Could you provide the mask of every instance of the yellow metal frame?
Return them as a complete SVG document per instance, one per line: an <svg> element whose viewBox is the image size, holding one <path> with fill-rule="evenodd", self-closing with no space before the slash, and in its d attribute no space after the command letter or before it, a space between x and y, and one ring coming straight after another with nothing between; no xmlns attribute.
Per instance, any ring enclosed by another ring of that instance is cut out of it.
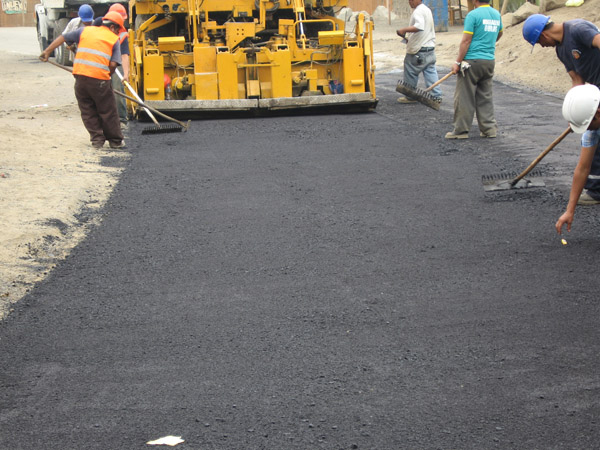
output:
<svg viewBox="0 0 600 450"><path fill-rule="evenodd" d="M167 99L169 90L174 100L227 100L291 98L301 95L332 95L331 81L342 85L344 94L368 93L372 99L376 99L374 77L372 23L359 13L354 36L344 33L344 22L332 17L306 18L307 10L303 0L279 1L258 0L258 12L254 0L188 0L182 3L178 0L159 2L144 0L133 0L129 3L131 16L145 17L142 23L130 31L131 59L131 82L145 101L162 101ZM259 45L253 45L256 35L272 29L273 12L275 7L279 10L288 10L294 19L281 18L277 23L277 33ZM243 20L219 23L219 12L232 11ZM174 25L179 27L178 35L154 36L158 32ZM348 0L323 0L324 7L343 6ZM307 37L307 30L313 25L324 29L318 31L316 36ZM185 14L184 29L177 25L177 18Z"/></svg>

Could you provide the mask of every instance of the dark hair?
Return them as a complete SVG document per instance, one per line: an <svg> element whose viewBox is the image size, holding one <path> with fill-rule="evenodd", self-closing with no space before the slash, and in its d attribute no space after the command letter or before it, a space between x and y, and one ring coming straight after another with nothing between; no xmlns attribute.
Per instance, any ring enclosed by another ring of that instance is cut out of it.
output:
<svg viewBox="0 0 600 450"><path fill-rule="evenodd" d="M549 20L544 27L542 31L544 31L550 28L554 23L553 21Z"/></svg>

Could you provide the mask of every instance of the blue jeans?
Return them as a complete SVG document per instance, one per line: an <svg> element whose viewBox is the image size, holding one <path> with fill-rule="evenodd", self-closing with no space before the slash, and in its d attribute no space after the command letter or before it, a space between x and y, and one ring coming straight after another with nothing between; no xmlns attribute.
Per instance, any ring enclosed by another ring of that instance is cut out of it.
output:
<svg viewBox="0 0 600 450"><path fill-rule="evenodd" d="M426 87L428 87L438 81L438 74L435 66L436 60L435 51L429 51L427 52L419 52L416 54L406 54L404 61L404 82L411 86L416 87L418 83L418 76L422 72ZM438 86L431 91L431 96L442 98L442 93L441 88Z"/></svg>
<svg viewBox="0 0 600 450"><path fill-rule="evenodd" d="M600 145L600 130L594 130L592 131L588 130L582 135L581 142L581 147L596 147L596 149L592 163L591 169L585 185L585 189L593 191L596 193L600 194L600 151L597 150Z"/></svg>

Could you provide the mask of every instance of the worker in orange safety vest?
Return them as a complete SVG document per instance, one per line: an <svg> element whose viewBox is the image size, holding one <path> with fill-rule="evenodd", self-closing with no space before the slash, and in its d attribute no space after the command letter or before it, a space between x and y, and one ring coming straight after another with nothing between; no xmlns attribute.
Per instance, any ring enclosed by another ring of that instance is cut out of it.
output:
<svg viewBox="0 0 600 450"><path fill-rule="evenodd" d="M107 140L111 148L124 148L124 143L117 108L111 84L111 75L121 62L120 44L118 35L125 30L122 16L117 12L109 12L104 17L101 27L85 27L58 37L40 55L41 61L47 61L51 53L64 42L68 44L77 43L78 47L73 66L73 74L75 78L75 94L81 114L82 120L89 134L92 146L96 148L102 148Z"/></svg>

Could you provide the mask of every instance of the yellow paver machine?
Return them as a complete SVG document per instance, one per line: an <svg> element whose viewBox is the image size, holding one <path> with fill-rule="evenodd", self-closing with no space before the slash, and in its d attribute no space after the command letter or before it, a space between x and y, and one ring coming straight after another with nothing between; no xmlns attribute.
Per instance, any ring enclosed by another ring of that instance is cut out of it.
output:
<svg viewBox="0 0 600 450"><path fill-rule="evenodd" d="M374 76L372 31L374 24L360 13L352 30L345 30L345 21L335 18L335 13L348 4L346 0L283 0L277 1L255 0L131 0L129 4L131 23L130 36L131 54L130 81L144 103L160 111L186 116L213 116L221 112L259 115L276 112L294 112L309 109L343 111L364 111L374 109L377 104ZM140 111L138 105L132 103L135 112Z"/></svg>

